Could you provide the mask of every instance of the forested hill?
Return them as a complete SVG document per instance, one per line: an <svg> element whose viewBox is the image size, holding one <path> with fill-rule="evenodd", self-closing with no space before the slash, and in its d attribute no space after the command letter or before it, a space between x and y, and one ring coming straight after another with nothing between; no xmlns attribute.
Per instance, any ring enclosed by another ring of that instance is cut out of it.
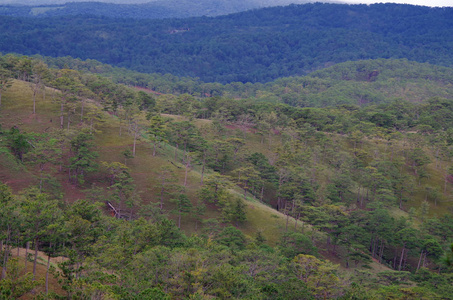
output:
<svg viewBox="0 0 453 300"><path fill-rule="evenodd" d="M302 3L313 2L306 0L276 0L272 1L260 0L167 0L141 1L134 1L128 4L124 1L120 2L111 1L104 1L89 2L73 1L50 1L41 1L25 2L26 5L4 5L0 6L0 14L14 16L42 17L76 15L94 15L118 18L157 19L170 18L183 18L199 16L213 16L224 15L258 8L283 5L288 5L292 3Z"/></svg>
<svg viewBox="0 0 453 300"><path fill-rule="evenodd" d="M183 19L149 20L117 19L82 16L71 18L64 17L46 18L16 18L4 16L0 18L0 51L31 55L62 56L96 59L102 62L143 72L169 73L174 75L197 77L206 82L265 82L286 76L303 75L323 67L351 60L378 58L405 58L409 60L448 66L453 65L453 54L450 50L453 39L453 8L433 8L405 5L388 4L364 5L342 5L317 3L284 7L267 8L213 18L207 17Z"/></svg>
<svg viewBox="0 0 453 300"><path fill-rule="evenodd" d="M264 84L260 83L256 84L235 82L223 85L219 83L207 83L195 78L154 74L146 74L121 68L115 68L109 65L93 60L84 61L67 57L53 58L45 56L45 60L48 65L58 69L69 68L85 72L92 72L111 79L115 82L148 89L156 93L189 94L193 96L205 98L213 96L230 97L237 99L251 98L260 102L277 103L283 103L297 107L324 107L346 105L368 106L404 100L413 103L425 102L431 98L438 97L453 99L453 68L409 61L404 59L398 60L385 59L367 60L340 63L304 76L284 77Z"/></svg>
<svg viewBox="0 0 453 300"><path fill-rule="evenodd" d="M2 15L36 17L62 16L73 15L93 15L117 18L158 19L169 18L180 18L206 15L211 16L238 12L254 8L256 8L255 3L248 1L240 1L236 0L227 2L221 0L207 1L195 1L185 0L183 1L155 1L147 3L137 4L119 4L95 2L68 3L59 5L21 6L0 6L0 12Z"/></svg>
<svg viewBox="0 0 453 300"><path fill-rule="evenodd" d="M216 96L197 98L190 95L150 94L87 72L50 68L40 59L7 55L0 57L0 215L1 266L0 293L2 299L123 299L371 299L453 299L453 100L436 97L417 103L398 101L377 106L342 106L326 108L296 108L283 104ZM352 70L337 78L364 78ZM316 73L327 78L332 69ZM383 74L393 64L377 69Z"/></svg>
<svg viewBox="0 0 453 300"><path fill-rule="evenodd" d="M225 86L224 93L230 93L237 97L251 96L264 101L281 102L294 106L303 107L323 107L341 105L356 105L360 106L387 103L395 101L423 102L433 97L453 98L453 69L451 68L418 63L405 60L391 60L377 59L342 63L312 73L303 77L295 77L281 78L266 84L255 84L251 87L244 84L233 83Z"/></svg>

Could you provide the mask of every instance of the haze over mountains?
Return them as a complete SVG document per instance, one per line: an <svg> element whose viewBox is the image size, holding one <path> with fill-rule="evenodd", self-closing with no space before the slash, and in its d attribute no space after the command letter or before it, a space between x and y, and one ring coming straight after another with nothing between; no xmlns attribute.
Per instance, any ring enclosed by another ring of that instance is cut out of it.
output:
<svg viewBox="0 0 453 300"><path fill-rule="evenodd" d="M381 58L401 59L447 66L453 66L453 54L450 49L453 42L453 8L434 8L396 4L354 5L324 4L317 3L282 7L266 8L212 18L203 17L186 19L147 20L115 19L116 12L109 17L78 16L71 18L60 16L44 18L22 18L0 17L0 51L4 53L13 52L28 55L39 54L45 56L70 56L83 59L95 59L104 63L148 73L168 73L178 76L197 77L206 82L268 82L280 77L304 75L315 70L345 61Z"/></svg>
<svg viewBox="0 0 453 300"><path fill-rule="evenodd" d="M304 4L316 1L304 0L278 0L274 1L264 0L232 0L228 1L222 0L202 0L198 1L190 0L155 0L151 1L143 0L124 0L78 1L56 0L42 0L38 1L22 0L17 1L5 0L0 0L0 15L44 17L49 16L74 15L96 15L112 17L125 18L159 19L166 18L182 18L200 16L218 16L266 7L279 6L284 6L292 4Z"/></svg>
<svg viewBox="0 0 453 300"><path fill-rule="evenodd" d="M304 0L278 0L274 1L264 0L244 0L246 1L234 0L229 1L221 0L202 0L198 1L190 0L113 0L88 1L78 0L74 1L62 0L40 0L36 1L28 0L21 0L17 1L7 0L0 0L0 5L10 5L14 7L10 8L0 7L0 14L37 16L93 14L120 17L135 17L139 14L141 18L180 18L196 16L214 16L234 13L259 8L275 6L283 6L291 4L304 4L316 1ZM18 10L16 6L26 6Z"/></svg>

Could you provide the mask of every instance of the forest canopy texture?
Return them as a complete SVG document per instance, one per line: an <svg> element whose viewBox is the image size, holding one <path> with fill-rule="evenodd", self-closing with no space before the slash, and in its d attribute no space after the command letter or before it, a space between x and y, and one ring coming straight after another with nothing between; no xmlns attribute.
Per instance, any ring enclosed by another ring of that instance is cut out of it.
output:
<svg viewBox="0 0 453 300"><path fill-rule="evenodd" d="M146 20L81 15L37 18L0 17L0 81L0 299L349 299L453 299L453 125L452 10L402 5L337 5L319 4L270 8L214 18Z"/></svg>
<svg viewBox="0 0 453 300"><path fill-rule="evenodd" d="M179 76L198 77L205 82L266 82L284 76L304 75L314 70L337 63L352 60L379 58L404 58L414 61L449 66L453 65L453 55L450 50L453 40L453 8L433 8L396 4L350 5L322 4L321 3L260 9L214 18L209 17L155 20L117 19L91 16L80 16L45 18L17 18L4 16L0 17L0 51L20 53L28 55L39 54L46 56L70 56L83 59L94 59L110 64L148 73L168 73Z"/></svg>
<svg viewBox="0 0 453 300"><path fill-rule="evenodd" d="M431 85L419 85L421 101L394 100L387 103L304 108L250 98L235 99L224 96L197 97L187 94L158 94L117 83L96 74L65 68L49 68L42 60L23 56L6 55L1 57L0 122L0 180L0 234L2 249L0 291L6 299L16 299L24 294L41 298L160 299L196 298L241 299L389 299L451 299L453 283L452 264L453 124L453 100L436 95L431 97ZM400 61L371 61L340 65L316 75L328 81L348 78L363 79L363 66L425 70L417 76L429 76L439 68ZM69 60L66 56L66 63L83 68L101 65L92 61ZM407 72L392 88L398 90L414 76ZM284 97L285 87L272 84L274 94ZM445 76L431 76L434 84ZM442 68L442 75L449 76L449 68ZM336 78L333 74L341 71L344 77Z"/></svg>

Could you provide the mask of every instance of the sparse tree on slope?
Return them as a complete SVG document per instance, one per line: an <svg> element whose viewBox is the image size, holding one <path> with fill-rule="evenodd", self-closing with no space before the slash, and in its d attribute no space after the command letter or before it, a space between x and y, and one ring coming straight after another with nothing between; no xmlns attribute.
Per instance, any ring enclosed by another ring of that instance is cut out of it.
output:
<svg viewBox="0 0 453 300"><path fill-rule="evenodd" d="M11 74L8 70L2 69L0 69L0 108L2 104L2 93L12 86L12 81Z"/></svg>

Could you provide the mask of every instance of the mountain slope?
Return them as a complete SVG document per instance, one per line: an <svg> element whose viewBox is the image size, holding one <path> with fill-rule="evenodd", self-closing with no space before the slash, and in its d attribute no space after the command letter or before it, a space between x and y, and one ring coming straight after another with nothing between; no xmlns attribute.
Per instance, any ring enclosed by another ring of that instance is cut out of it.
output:
<svg viewBox="0 0 453 300"><path fill-rule="evenodd" d="M441 259L451 242L453 223L451 212L453 188L451 161L453 138L453 101L439 97L422 103L399 102L363 107L349 105L332 108L296 108L286 105L223 97L196 98L186 94L153 96L90 74L67 69L48 69L40 60L8 55L1 58L2 73L28 80L15 79L3 94L0 115L1 130L0 152L10 154L0 157L0 178L22 194L10 196L6 185L0 184L2 222L2 233L15 237L6 239L6 246L21 245L32 238L36 247L55 256L55 245L68 245L57 250L69 260L65 273L59 273L65 290L81 295L108 294L124 299L138 299L144 292L181 298L198 293L192 284L203 285L203 293L222 298L232 297L228 289L234 281L234 298L277 298L286 299L337 298L358 293L365 299L379 299L378 295L399 295L413 293L427 299L450 297L453 277ZM32 231L27 224L36 216L54 223ZM35 188L27 191L15 180L21 171ZM305 281L299 276L308 269L307 264L323 273L308 276L315 282ZM350 71L347 78L368 79L367 72ZM32 209L53 204L46 213L36 214ZM324 277L328 278L321 293L317 282ZM65 212L60 218L53 218L53 212ZM83 280L74 282L74 273ZM324 75L334 77L329 69ZM340 264L336 266L319 258ZM111 275L107 282L102 275Z"/></svg>
<svg viewBox="0 0 453 300"><path fill-rule="evenodd" d="M62 68L69 67L84 72L92 72L110 78L116 82L146 88L157 93L190 94L197 97L222 96L236 98L253 98L260 101L275 103L279 102L300 107L321 107L350 104L357 105L373 105L391 102L397 100L404 100L410 102L427 102L430 98L439 97L449 99L453 98L453 68L439 66L405 60L379 59L340 63L301 77L297 76L280 78L265 84L258 83L254 84L231 83L226 85L206 83L196 78L179 78L171 75L147 74L141 73L121 68L117 68L91 60L84 61L67 57L59 58L44 57L46 63L55 68Z"/></svg>
<svg viewBox="0 0 453 300"><path fill-rule="evenodd" d="M22 3L14 2L7 5L0 6L0 15L40 17L80 15L92 15L119 18L153 19L176 18L183 18L201 16L217 16L240 12L258 8L294 4L300 4L312 2L307 0L285 0L271 1L249 0L244 1L236 0L229 1L221 0L204 0L200 1L186 0L156 0L152 1L137 1L128 3L125 1L120 2L108 1L88 2L84 1L70 2L64 1L26 2ZM20 6L17 4L25 4L26 6Z"/></svg>
<svg viewBox="0 0 453 300"><path fill-rule="evenodd" d="M23 133L35 135L44 135L58 129L59 125L56 116L58 110L52 90L48 89L46 99L38 99L38 114L32 114L29 109L33 106L31 90L28 83L21 81L15 81L11 88L4 94L0 114L0 124L4 130L17 126ZM153 156L151 142L143 137L136 144L136 157L128 160L127 165L137 187L137 191L141 196L144 206L160 201L160 191L158 179L160 168L170 168L177 175L177 184L183 185L185 173L182 162L170 163L176 150L168 144L158 148L159 155ZM99 153L99 166L104 162L124 162L123 150L133 148L133 136L124 129L125 133L119 135L120 129L118 118L103 111L101 121L95 128L97 133L94 141L96 145L95 151ZM109 199L104 171L101 169L87 178L86 186L77 186L67 181L67 169L60 170L46 167L45 172L56 181L44 181L45 191L49 193L54 193L69 203L92 196L89 187L105 189L102 199ZM249 197L245 207L250 220L243 226L243 231L253 237L259 229L270 243L276 244L286 222L283 214L256 200ZM5 140L0 140L0 150L2 154L0 158L0 182L10 185L16 193L31 186L39 185L39 171L32 164L19 162L5 147ZM195 205L197 201L197 192L200 188L200 166L194 164L189 174L186 191ZM187 233L196 232L196 226L201 229L202 224L196 224L194 216L183 217L182 227ZM165 211L175 220L174 204L171 200L172 195L165 195ZM218 210L213 206L209 206L204 219L221 217ZM65 131L68 137L74 137L77 131L83 130L83 123L71 125L73 129ZM85 105L85 114L89 114L99 109L94 102L90 101ZM238 190L232 190L232 194L239 195ZM178 156L183 157L182 151L178 151ZM212 173L207 169L205 176ZM76 110L81 110L78 104Z"/></svg>
<svg viewBox="0 0 453 300"><path fill-rule="evenodd" d="M206 17L175 20L147 20L111 19L102 17L44 18L40 19L0 17L0 51L51 56L67 56L95 59L110 64L149 73L168 73L179 76L198 77L205 82L267 82L280 77L302 75L332 64L353 60L380 58L405 58L409 60L447 66L453 65L453 54L450 50L453 39L453 8L432 8L404 5L381 4L371 5L337 5L320 3L286 7L268 8L213 18Z"/></svg>
<svg viewBox="0 0 453 300"><path fill-rule="evenodd" d="M246 87L236 85L232 95L239 97L252 94L251 90L256 89L253 94L258 99L278 99L282 102L293 106L306 107L322 107L340 105L373 105L404 100L410 102L425 102L432 97L440 97L453 100L453 69L444 67L401 60L390 60L378 59L341 63L312 73L303 77L280 78L263 86L257 84L245 91ZM225 88L225 93L234 89L228 84Z"/></svg>

